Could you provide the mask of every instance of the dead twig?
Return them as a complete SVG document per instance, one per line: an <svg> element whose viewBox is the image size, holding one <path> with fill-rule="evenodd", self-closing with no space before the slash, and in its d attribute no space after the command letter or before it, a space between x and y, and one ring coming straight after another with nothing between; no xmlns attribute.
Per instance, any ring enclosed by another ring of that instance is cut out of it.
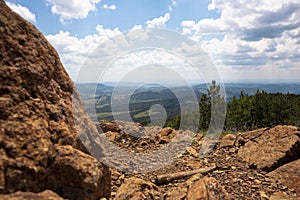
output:
<svg viewBox="0 0 300 200"><path fill-rule="evenodd" d="M190 171L179 172L167 174L158 175L155 180L156 183L159 184L163 184L171 182L171 181L183 178L194 175L199 173L203 174L203 175L208 173L216 169L217 168L216 165L214 165L212 166L203 168Z"/></svg>

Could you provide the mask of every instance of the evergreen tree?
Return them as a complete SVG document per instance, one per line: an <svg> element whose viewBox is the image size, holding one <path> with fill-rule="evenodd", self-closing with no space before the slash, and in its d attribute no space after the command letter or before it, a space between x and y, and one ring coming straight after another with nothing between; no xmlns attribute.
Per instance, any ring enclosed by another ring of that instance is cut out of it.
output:
<svg viewBox="0 0 300 200"><path fill-rule="evenodd" d="M199 131L204 131L208 129L210 121L211 115L211 104L210 100L207 95L208 94L204 94L206 93L202 94L200 99L199 106L199 114L200 112L199 121Z"/></svg>
<svg viewBox="0 0 300 200"><path fill-rule="evenodd" d="M225 120L226 108L226 104L225 97L221 95L220 85L217 85L215 80L213 80L211 85L209 87L208 91L208 95L210 100L211 108L210 122L209 127L211 128L208 130L214 133L221 132L223 129L224 122Z"/></svg>

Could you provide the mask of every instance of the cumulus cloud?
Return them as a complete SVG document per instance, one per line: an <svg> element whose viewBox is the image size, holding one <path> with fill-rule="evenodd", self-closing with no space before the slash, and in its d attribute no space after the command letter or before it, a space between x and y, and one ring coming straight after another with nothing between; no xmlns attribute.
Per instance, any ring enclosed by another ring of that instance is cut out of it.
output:
<svg viewBox="0 0 300 200"><path fill-rule="evenodd" d="M198 21L189 20L181 22L182 34L183 34L200 43L205 50L213 57L214 61L220 68L228 70L233 73L235 69L242 69L255 70L259 67L265 70L270 69L269 73L282 73L281 69L288 68L291 72L295 73L294 69L300 74L299 62L300 48L299 42L300 40L300 5L298 0L269 1L267 0L256 1L248 0L244 1L240 0L212 0L208 7L209 10L214 10L220 13L219 17L212 19L202 19ZM296 74L291 75L295 78Z"/></svg>
<svg viewBox="0 0 300 200"><path fill-rule="evenodd" d="M104 9L111 10L115 10L116 8L117 7L113 4L109 6L110 5L105 4L101 7Z"/></svg>
<svg viewBox="0 0 300 200"><path fill-rule="evenodd" d="M32 22L36 22L36 18L35 14L34 14L26 7L22 6L19 4L15 4L8 2L5 3L15 12L19 14L25 19Z"/></svg>
<svg viewBox="0 0 300 200"><path fill-rule="evenodd" d="M76 19L81 19L86 18L91 11L95 11L96 9L96 5L102 0L47 0L47 1L51 7L51 12L60 16L60 19L63 23L65 20Z"/></svg>
<svg viewBox="0 0 300 200"><path fill-rule="evenodd" d="M46 37L51 44L56 48L59 53L61 59L69 74L73 79L76 77L79 70L81 66L87 57L98 45L115 36L121 34L118 28L112 29L106 29L101 25L97 25L96 30L97 30L97 34L88 35L81 39L75 36L71 35L71 33L66 31L60 31L59 33L47 35Z"/></svg>
<svg viewBox="0 0 300 200"><path fill-rule="evenodd" d="M170 15L171 14L167 13L163 16L161 16L157 18L151 19L153 20L149 20L145 23L147 24L147 28L164 28L166 26L166 22L170 20Z"/></svg>

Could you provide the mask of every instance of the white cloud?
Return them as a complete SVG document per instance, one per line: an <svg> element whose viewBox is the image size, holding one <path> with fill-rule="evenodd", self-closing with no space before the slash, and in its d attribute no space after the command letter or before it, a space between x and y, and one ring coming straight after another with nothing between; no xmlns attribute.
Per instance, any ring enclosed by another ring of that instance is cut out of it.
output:
<svg viewBox="0 0 300 200"><path fill-rule="evenodd" d="M219 68L223 70L226 78L230 77L232 73L231 78L237 75L246 78L241 72L245 73L249 75L248 79L257 75L259 79L263 77L259 73L270 71L267 73L273 73L274 77L279 77L281 73L286 78L296 79L300 72L299 62L300 60L300 7L299 0L268 1L268 0L255 1L249 0L244 1L240 0L212 0L208 7L209 10L215 10L220 13L220 17L213 19L202 19L198 21L182 21L181 25L183 34L200 43L205 50L210 54ZM283 68L288 69L286 73L282 73Z"/></svg>
<svg viewBox="0 0 300 200"><path fill-rule="evenodd" d="M59 33L52 35L51 34L46 36L48 40L56 49L59 53L61 59L69 74L73 79L76 77L79 70L81 66L89 54L98 47L98 45L111 38L121 33L118 28L112 29L106 29L101 25L96 26L97 34L88 35L81 39L71 35L70 32L60 31Z"/></svg>
<svg viewBox="0 0 300 200"><path fill-rule="evenodd" d="M197 80L201 77L196 73L194 68L178 55L181 54L202 65L207 60L200 56L201 48L187 44L180 43L181 35L169 35L168 40L172 42L162 43L167 39L161 36L161 30L155 30L143 29L141 25L134 26L126 35L121 33L117 28L113 29L106 29L99 24L96 28L97 34L88 35L82 39L67 32L63 31L53 35L47 35L46 37L59 53L61 60L72 79L77 82L95 82L99 80L99 71L107 73L100 81L116 81L126 74L130 72L137 67L142 66L149 66L148 71L155 70L152 74L159 74L148 77L150 73L144 73L139 77L135 77L133 72L133 77L131 81L138 80L142 80L146 81L152 79L156 81L170 81L174 77L166 78L164 74L159 71L158 67L162 66L171 71L175 72L187 80ZM172 51L165 51L163 47L170 48ZM148 47L149 44L154 47L159 47L153 49ZM77 76L80 71L80 77Z"/></svg>
<svg viewBox="0 0 300 200"><path fill-rule="evenodd" d="M19 14L25 19L32 22L36 22L36 18L35 14L34 14L26 7L22 6L19 4L15 4L8 2L5 3L15 12Z"/></svg>
<svg viewBox="0 0 300 200"><path fill-rule="evenodd" d="M147 24L147 28L164 28L166 26L166 22L170 20L170 15L171 14L167 13L163 16L161 16L157 18L151 19L153 20L149 20L145 23Z"/></svg>
<svg viewBox="0 0 300 200"><path fill-rule="evenodd" d="M101 7L104 9L111 10L115 10L116 8L117 7L113 4L109 6L110 5L105 4Z"/></svg>
<svg viewBox="0 0 300 200"><path fill-rule="evenodd" d="M60 19L63 23L65 20L76 19L80 19L85 18L88 16L89 12L97 10L96 9L96 5L102 0L47 0L51 6L51 12L60 16Z"/></svg>

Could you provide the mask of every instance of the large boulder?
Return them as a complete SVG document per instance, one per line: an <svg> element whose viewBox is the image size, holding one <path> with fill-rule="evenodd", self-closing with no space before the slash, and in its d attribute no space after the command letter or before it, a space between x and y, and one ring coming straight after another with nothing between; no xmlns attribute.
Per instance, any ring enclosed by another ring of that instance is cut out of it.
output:
<svg viewBox="0 0 300 200"><path fill-rule="evenodd" d="M80 184L84 185L86 180L91 180L95 186L90 188L89 192L95 195L86 194L85 187L74 186L74 193L83 194L80 199L96 199L102 196L109 197L110 193L109 169L93 158L82 152L88 153L78 135L84 133L97 132L95 126L90 126L92 123L85 111L77 91L61 63L58 55L54 48L49 44L44 36L31 24L9 9L3 0L0 0L0 123L0 193L12 193L19 190L23 191L40 192L46 189L53 189L53 191L70 199L75 199L74 195L70 197L69 192L71 185L64 180L70 180L69 173L64 173L69 168L74 176L79 176ZM61 172L59 176L50 176L53 184L49 185L50 174L59 168ZM67 155L62 153L62 149L69 149L71 153ZM71 158L73 154L78 155L81 159ZM95 171L98 178L93 177ZM73 165L67 162L67 158ZM86 167L91 163L92 167ZM55 185L61 185L59 189ZM75 98L72 102L73 93ZM72 116L81 116L76 118Z"/></svg>
<svg viewBox="0 0 300 200"><path fill-rule="evenodd" d="M300 153L300 141L298 128L293 126L276 126L276 127L266 130L261 134L254 134L257 135L248 141L244 145L239 148L238 155L241 157L253 167L268 171L271 171L284 164L294 160L299 157ZM250 134L246 133L244 134L248 136Z"/></svg>
<svg viewBox="0 0 300 200"><path fill-rule="evenodd" d="M48 176L48 180L47 187L52 189L57 192L63 197L71 199L97 199L100 197L107 196L106 192L110 191L110 184L102 184L105 183L110 182L110 174L101 163L100 163L91 156L69 146L65 146L55 145L58 156L56 156L49 171Z"/></svg>

